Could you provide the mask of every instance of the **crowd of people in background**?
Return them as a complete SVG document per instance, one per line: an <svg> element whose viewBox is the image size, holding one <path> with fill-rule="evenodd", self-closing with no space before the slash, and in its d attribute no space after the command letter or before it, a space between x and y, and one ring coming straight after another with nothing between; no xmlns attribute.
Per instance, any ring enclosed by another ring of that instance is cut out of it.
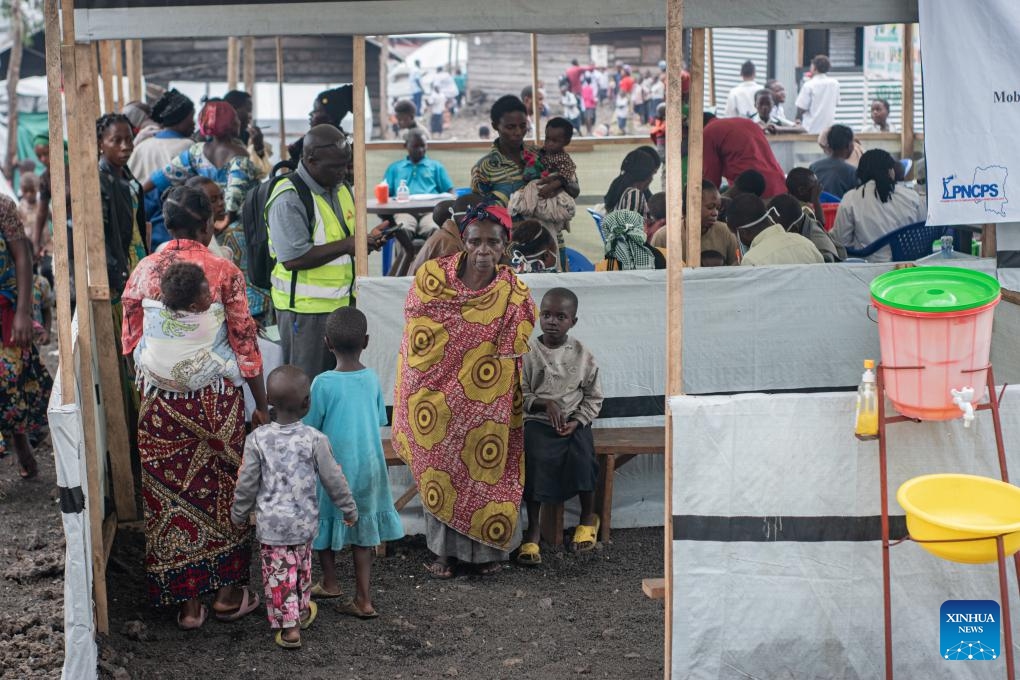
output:
<svg viewBox="0 0 1020 680"><path fill-rule="evenodd" d="M95 121L97 158L107 275L126 406L137 427L146 527L146 573L151 603L176 607L179 627L198 630L209 616L229 622L252 613L264 598L277 645L294 649L317 615L316 601L341 598L334 553L351 545L357 583L354 597L340 603L341 612L363 619L376 617L370 579L373 548L404 535L389 489L379 427L389 422L379 379L359 359L370 338L365 315L356 308L353 152L342 122L353 110L351 85L324 91L313 100L307 133L288 148L289 159L272 166L273 150L253 120L251 95L235 90L198 104L172 88L151 105L136 101ZM578 298L568 289L554 288L537 305L519 275L570 270L566 237L581 194L579 165L570 148L576 134L630 133L634 124L650 127L649 143L627 151L599 206L604 258L593 267L602 272L663 269L670 259L668 205L683 205L682 197L652 190L664 167L666 63L645 72L618 61L611 69L574 61L563 71L557 99L531 87L496 99L481 137L491 143L470 170L470 186L426 215L399 213L371 228L366 241L373 252L394 238L400 244L393 273L410 275L393 415L393 448L409 464L424 503L430 576L444 580L460 572L495 575L512 553L523 566L541 563L538 523L541 507L579 495L582 510L572 547L593 550L601 523L592 503L596 472L591 427L603 404L596 360L569 332L577 321ZM795 100L796 115L787 117L783 84L758 82L754 64L746 62L720 116L705 113L700 215L689 216L701 233L701 266L835 263L898 228L925 220L925 200L902 180L902 166L884 149L864 150L850 128L833 122L840 91L827 56L818 55ZM37 474L31 443L41 433L50 380L37 349L47 342L53 307L49 175L50 140L43 134L33 144L45 172L21 176L21 203L0 197L0 372L7 377L0 417L0 457L13 447L23 478ZM466 74L439 68L426 80L418 62L410 70L411 98L393 102L392 125L407 154L385 169L387 193L447 194L456 190L445 165L428 155L429 141L443 137L448 119L466 105ZM798 132L818 133L822 159L784 173L766 135ZM284 365L264 378L258 331L276 325ZM888 100L872 101L870 132L890 132ZM265 598L248 585L254 538L259 544ZM823 193L840 200L831 230L826 230ZM322 581L311 583L311 556L321 564ZM689 79L680 77L686 128ZM526 141L542 125L542 146ZM523 502L530 522L526 530L518 521ZM885 247L867 259L889 261ZM244 386L255 407L245 415Z"/></svg>

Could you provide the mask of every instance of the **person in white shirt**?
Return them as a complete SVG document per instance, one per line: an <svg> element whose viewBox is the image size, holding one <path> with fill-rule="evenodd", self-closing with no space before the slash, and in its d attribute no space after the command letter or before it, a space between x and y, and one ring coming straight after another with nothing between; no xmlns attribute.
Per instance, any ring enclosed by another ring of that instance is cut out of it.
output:
<svg viewBox="0 0 1020 680"><path fill-rule="evenodd" d="M570 90L569 82L563 82L560 84L561 102L563 110L563 117L568 120L577 132L580 133L581 113L579 98Z"/></svg>
<svg viewBox="0 0 1020 680"><path fill-rule="evenodd" d="M888 117L890 113L890 106L888 101L881 98L876 98L871 103L870 108L871 124L865 126L861 131L865 133L879 133L898 132L898 129L888 123Z"/></svg>
<svg viewBox="0 0 1020 680"><path fill-rule="evenodd" d="M840 94L839 81L827 75L832 63L826 55L818 55L812 61L813 76L803 84L796 100L797 120L808 132L816 134L833 124Z"/></svg>
<svg viewBox="0 0 1020 680"><path fill-rule="evenodd" d="M755 81L755 67L752 61L745 61L741 67L741 76L744 81L731 89L727 97L723 117L751 117L756 112L755 101L755 94L762 86Z"/></svg>
<svg viewBox="0 0 1020 680"><path fill-rule="evenodd" d="M886 151L879 149L871 149L862 156L857 169L857 176L860 186L847 192L840 202L833 229L830 234L836 242L850 249L858 250L870 244L884 235L901 227L926 221L926 206L918 194L911 188L895 181L895 168L898 162ZM870 262L890 262L892 257L891 250L886 246L866 258Z"/></svg>

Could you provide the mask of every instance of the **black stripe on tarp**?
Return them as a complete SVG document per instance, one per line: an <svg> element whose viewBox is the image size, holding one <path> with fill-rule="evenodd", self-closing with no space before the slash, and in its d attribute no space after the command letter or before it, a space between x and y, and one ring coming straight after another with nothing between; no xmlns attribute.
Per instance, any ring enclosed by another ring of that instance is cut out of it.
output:
<svg viewBox="0 0 1020 680"><path fill-rule="evenodd" d="M1020 268L1020 251L1014 250L1005 251L1001 250L996 252L997 260L997 268Z"/></svg>
<svg viewBox="0 0 1020 680"><path fill-rule="evenodd" d="M747 542L781 542L878 541L882 540L880 516L731 516L673 515L673 539L688 541ZM890 540L898 540L908 536L904 516L889 516Z"/></svg>
<svg viewBox="0 0 1020 680"><path fill-rule="evenodd" d="M59 493L59 502L61 512L65 514L75 514L83 512L85 505L85 500L82 487L78 486L73 488L63 487L58 487Z"/></svg>
<svg viewBox="0 0 1020 680"><path fill-rule="evenodd" d="M288 0L75 0L74 5L76 9L118 9L168 8L205 6L213 5L218 6L281 5L288 4ZM333 2L337 0L299 0L303 2L311 2L316 3Z"/></svg>

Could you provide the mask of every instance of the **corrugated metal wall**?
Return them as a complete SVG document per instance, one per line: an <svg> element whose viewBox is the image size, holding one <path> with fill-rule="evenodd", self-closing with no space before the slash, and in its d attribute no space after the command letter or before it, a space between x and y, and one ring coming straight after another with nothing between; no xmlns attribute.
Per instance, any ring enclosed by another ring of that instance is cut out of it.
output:
<svg viewBox="0 0 1020 680"><path fill-rule="evenodd" d="M710 112L723 113L729 91L741 81L740 68L745 61L750 60L756 65L756 81L764 85L768 71L768 43L769 31L748 29L713 29L716 108L712 108L709 89L710 81L706 78L704 110ZM706 45L706 69L709 63Z"/></svg>

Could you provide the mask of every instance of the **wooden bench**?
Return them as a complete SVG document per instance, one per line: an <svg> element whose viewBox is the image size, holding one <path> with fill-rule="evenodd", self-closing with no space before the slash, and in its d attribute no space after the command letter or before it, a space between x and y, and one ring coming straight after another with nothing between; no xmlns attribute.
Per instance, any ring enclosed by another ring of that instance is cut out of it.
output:
<svg viewBox="0 0 1020 680"><path fill-rule="evenodd" d="M599 472L596 490L596 513L601 517L600 541L610 541L611 532L613 491L615 471L638 455L651 454L663 455L665 451L665 426L651 427L615 428L593 428L596 453L599 464ZM542 514L542 539L555 547L563 544L563 504L546 508ZM395 508L399 511L417 495L417 487L412 483L395 502ZM387 465L392 466L405 465L393 449L389 439L383 439Z"/></svg>

